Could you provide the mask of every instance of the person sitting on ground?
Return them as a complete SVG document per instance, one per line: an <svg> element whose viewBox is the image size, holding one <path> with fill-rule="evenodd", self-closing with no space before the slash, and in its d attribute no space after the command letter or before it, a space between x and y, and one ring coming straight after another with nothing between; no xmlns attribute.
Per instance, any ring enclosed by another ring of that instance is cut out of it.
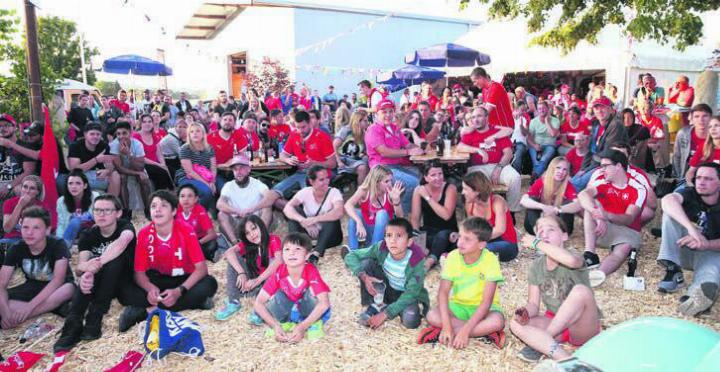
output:
<svg viewBox="0 0 720 372"><path fill-rule="evenodd" d="M71 269L69 265L70 253L62 240L50 236L51 224L50 214L38 205L23 210L22 215L21 239L7 250L0 273L0 326L4 329L10 329L19 326L25 321L51 311L63 317L67 312L67 304L72 296L75 286ZM8 289L15 269L21 269L26 280L23 284Z"/></svg>
<svg viewBox="0 0 720 372"><path fill-rule="evenodd" d="M109 144L110 154L114 156L113 161L114 169L116 169L121 177L121 198L126 208L130 208L130 197L128 186L128 177L135 177L140 185L142 202L146 207L149 203L148 195L149 197L152 187L148 174L144 167L145 161L145 156L144 149L141 142L136 139L132 138L132 130L129 122L118 122L115 133L116 138Z"/></svg>
<svg viewBox="0 0 720 372"><path fill-rule="evenodd" d="M82 235L78 243L79 251L77 269L79 280L72 299L67 317L60 336L53 347L54 352L69 351L81 340L89 341L99 339L102 333L102 319L109 309L113 298L117 296L121 299L121 290L132 283L130 265L136 244L134 227L129 221L120 219L122 215L122 204L116 196L105 194L94 199L92 212L96 223Z"/></svg>
<svg viewBox="0 0 720 372"><path fill-rule="evenodd" d="M308 170L307 174L310 185L297 192L285 206L283 212L287 219L289 231L295 231L305 233L317 241L308 259L312 263L317 263L320 257L324 256L326 249L340 245L343 239L340 220L344 216L342 195L338 189L329 187L330 180L329 173L323 165L314 165Z"/></svg>
<svg viewBox="0 0 720 372"><path fill-rule="evenodd" d="M234 174L234 181L226 183L222 189L216 205L220 230L232 246L240 241L236 234L241 219L254 213L263 219L265 226L270 226L272 222L272 205L277 195L262 182L250 176L250 160L242 154L233 157L229 164Z"/></svg>
<svg viewBox="0 0 720 372"><path fill-rule="evenodd" d="M294 193L306 185L308 174L308 169L316 165L331 170L336 168L337 162L331 138L328 134L318 129L313 129L310 124L309 113L300 111L295 114L295 125L296 131L290 135L280 154L280 160L292 166L297 167L297 171L274 186L275 199L276 207L283 209L288 199L292 198Z"/></svg>
<svg viewBox="0 0 720 372"><path fill-rule="evenodd" d="M369 165L371 169L378 165L384 165L392 171L394 179L399 181L403 184L406 191L402 198L403 211L409 211L411 207L412 195L411 191L419 185L419 172L410 160L411 155L421 155L425 152L418 146L409 142L394 122L394 115L395 107L393 102L389 100L384 100L377 105L378 110L375 116L375 121L367 130L365 136L365 143L369 158Z"/></svg>
<svg viewBox="0 0 720 372"><path fill-rule="evenodd" d="M433 161L421 167L423 178L420 186L413 191L413 202L410 217L411 224L415 230L422 230L426 233L425 248L429 252L424 265L427 273L439 260L441 256L448 253L454 248L454 244L457 240L458 225L455 211L457 203L457 187L445 181L442 164L437 161Z"/></svg>
<svg viewBox="0 0 720 372"><path fill-rule="evenodd" d="M647 139L646 145L650 151L645 150L644 153L640 152L642 148L636 150L638 161L630 161L644 169L649 169L646 164L652 164L654 168L659 170L668 166L669 154L670 149L666 144L666 131L661 119L653 113L653 105L646 101L640 101L638 104L639 114L637 120L641 126L647 129L647 138L643 136L635 139L629 131L630 143L633 148L638 147L642 144L643 139ZM647 155L648 151L652 157L651 159L643 159L640 155Z"/></svg>
<svg viewBox="0 0 720 372"><path fill-rule="evenodd" d="M686 185L691 186L693 185L693 180L695 176L697 168L701 163L710 162L720 164L720 116L714 116L710 121L708 127L708 136L702 145L697 148L694 154L689 160L687 172L685 176Z"/></svg>
<svg viewBox="0 0 720 372"><path fill-rule="evenodd" d="M535 236L529 235L523 237L522 242L525 247L542 253L531 264L528 275L529 293L526 305L517 309L510 324L510 329L526 346L518 353L518 357L530 363L539 361L543 354L555 360L565 360L571 356L559 343L569 343L577 348L601 332L600 313L584 265L583 257L572 250L565 248L565 243L569 238L568 233L561 219L553 215L546 215L537 220ZM541 302L547 309L544 314L540 312Z"/></svg>
<svg viewBox="0 0 720 372"><path fill-rule="evenodd" d="M533 164L533 171L532 176L533 180L543 174L549 162L555 155L556 150L555 145L559 135L560 121L556 118L550 115L550 110L547 101L539 101L537 107L537 116L531 120L529 127L528 144L530 157Z"/></svg>
<svg viewBox="0 0 720 372"><path fill-rule="evenodd" d="M349 125L341 127L337 132L333 141L337 162L339 172L354 173L357 175L357 184L359 185L363 183L369 172L367 152L364 141L365 134L368 127L368 112L360 110L352 114Z"/></svg>
<svg viewBox="0 0 720 372"><path fill-rule="evenodd" d="M265 333L280 342L296 343L302 340L306 334L309 340L321 338L324 334L322 325L329 320L330 314L329 288L322 278L318 269L311 263L306 262L312 245L310 238L307 234L290 232L284 239L281 258L283 262L264 284L254 303L254 312L271 328Z"/></svg>
<svg viewBox="0 0 720 372"><path fill-rule="evenodd" d="M708 136L708 128L713 112L709 105L702 103L697 105L693 106L689 114L690 121L690 125L682 128L677 132L673 149L672 162L673 176L679 179L683 182L688 169L688 163L698 149L702 149L703 144Z"/></svg>
<svg viewBox="0 0 720 372"><path fill-rule="evenodd" d="M128 305L120 315L119 326L120 332L126 332L134 325L146 319L149 313L158 307L176 312L188 309L210 309L217 289L217 281L210 275L197 237L191 227L183 223L174 222L178 207L178 200L174 193L166 190L157 190L150 197L151 202L149 207L151 222L139 231L137 237L137 245L134 257L134 283L126 289L124 296Z"/></svg>
<svg viewBox="0 0 720 372"><path fill-rule="evenodd" d="M247 296L256 296L264 283L276 270L282 263L282 246L281 239L276 235L270 233L261 218L255 215L249 215L241 219L237 233L241 241L224 252L224 257L227 262L226 286L227 298L224 307L219 310L215 316L217 320L227 320L240 309L240 298ZM252 317L254 324L257 316L255 313Z"/></svg>
<svg viewBox="0 0 720 372"><path fill-rule="evenodd" d="M424 286L425 271L423 261L425 255L421 247L413 242L413 229L410 223L404 219L399 217L389 220L384 240L376 243L367 248L350 252L345 258L345 264L355 277L359 277L361 293L361 306L368 307L361 316L361 323L374 329L378 329L386 320L390 320L399 315L403 326L409 329L414 329L420 326L422 318L427 312L430 303L428 291ZM379 295L383 298L382 303L388 305L380 309L372 305L374 298ZM378 282L383 289L378 289Z"/></svg>
<svg viewBox="0 0 720 372"><path fill-rule="evenodd" d="M85 125L83 139L70 144L68 151L68 168L71 170L76 169L80 169L87 177L92 190L104 192L114 195L119 196L120 192L121 181L120 174L114 170L113 163L113 157L109 153L109 148L106 142L102 140L103 132L101 125L94 122Z"/></svg>
<svg viewBox="0 0 720 372"><path fill-rule="evenodd" d="M468 173L481 172L495 184L501 184L507 186L507 196L511 212L519 211L519 202L521 195L521 178L519 173L512 167L511 162L513 158L513 147L508 137L512 134L513 129L505 127L490 128L487 118L487 111L482 107L475 107L473 111L469 128L462 136L461 142L457 145L457 151L470 154Z"/></svg>
<svg viewBox="0 0 720 372"><path fill-rule="evenodd" d="M632 150L628 152L629 162L630 165L635 165L646 169L648 160L653 160L648 157L649 147L649 142L651 139L650 131L642 125L637 123L635 114L632 109L627 108L621 111L623 120L623 124L628 135L630 150Z"/></svg>
<svg viewBox="0 0 720 372"><path fill-rule="evenodd" d="M606 276L616 271L630 254L632 250L638 250L642 243L640 217L642 209L645 204L647 197L646 189L627 174L628 160L626 155L619 151L610 149L600 154L600 171L604 175L603 179L595 181L578 195L578 200L584 211L583 225L584 229L585 245L584 259L589 269L599 268L590 273L591 283L594 287L603 283ZM601 263L598 256L595 252L597 246L610 248L611 252Z"/></svg>
<svg viewBox="0 0 720 372"><path fill-rule="evenodd" d="M11 244L21 240L22 215L25 210L31 207L36 206L47 208L48 206L44 204L45 194L45 190L44 185L40 177L34 175L30 175L25 177L21 184L19 195L11 198L5 201L2 206L3 210L3 229L4 233L3 237L0 241L0 243ZM53 217L49 226L53 232L57 225L57 221Z"/></svg>
<svg viewBox="0 0 720 372"><path fill-rule="evenodd" d="M182 222L188 224L196 234L205 258L213 262L218 262L221 253L218 249L217 240L218 236L214 228L213 221L204 207L198 203L199 199L197 189L191 184L179 186L178 193L179 204L176 216L176 222Z"/></svg>
<svg viewBox="0 0 720 372"><path fill-rule="evenodd" d="M577 133L574 139L573 147L565 156L566 160L570 163L570 175L572 176L576 175L581 168L583 160L585 156L589 151L589 136L582 133Z"/></svg>
<svg viewBox="0 0 720 372"><path fill-rule="evenodd" d="M137 132L133 132L132 137L141 143L145 155L144 160L144 168L149 178L155 189L166 189L170 190L174 189L174 185L161 150L159 145L162 137L154 133L154 128L153 119L150 115L144 114L140 116L140 130Z"/></svg>
<svg viewBox="0 0 720 372"><path fill-rule="evenodd" d="M369 246L384 240L387 223L396 216L403 217L405 213L402 209L400 196L404 190L402 185L398 180L393 184L392 171L381 165L374 167L366 179L344 205L344 209L348 216L348 245L343 247L343 254L358 249L361 243L369 240L369 244L362 246Z"/></svg>
<svg viewBox="0 0 720 372"><path fill-rule="evenodd" d="M693 187L688 187L666 196L662 199L662 208L664 212L662 222L662 238L657 261L666 268L666 275L659 284L658 290L663 293L675 293L684 283L682 268L694 271L693 280L687 290L687 295L682 298L678 309L684 316L696 316L708 310L718 298L720 283L720 210L720 165L713 163L702 163L697 168Z"/></svg>
<svg viewBox="0 0 720 372"><path fill-rule="evenodd" d="M575 214L582 209L577 200L577 194L570 180L570 164L565 157L559 156L551 161L545 173L534 182L521 200L521 204L526 210L524 228L527 233L534 234L536 222L542 215L555 215L560 217L567 228L568 234L572 234Z"/></svg>
<svg viewBox="0 0 720 372"><path fill-rule="evenodd" d="M501 349L505 346L505 335L503 330L505 322L500 302L498 287L504 280L497 256L486 249L491 236L492 228L485 219L475 217L470 217L462 222L459 233L458 248L449 254L443 267L437 301L438 305L427 314L427 321L431 325L420 332L419 343L438 341L443 344L459 349L467 347L470 337L485 337Z"/></svg>
<svg viewBox="0 0 720 372"><path fill-rule="evenodd" d="M91 190L87 176L79 169L74 169L69 175L67 179L66 186L63 190L63 195L58 198L56 203L57 219L57 228L55 232L56 237L64 239L67 247L72 247L74 241L79 235L81 231L90 227L93 225L93 216L91 208L93 200L100 194Z"/></svg>
<svg viewBox="0 0 720 372"><path fill-rule="evenodd" d="M487 250L497 254L501 262L506 262L515 258L518 253L518 239L512 216L507 203L500 195L493 194L491 181L481 172L469 173L463 178L462 189L462 194L464 197L464 206L468 217L480 217L486 220L492 227L491 235L487 243Z"/></svg>
<svg viewBox="0 0 720 372"><path fill-rule="evenodd" d="M560 127L560 145L557 150L560 155L565 156L574 146L574 142L577 135L579 134L590 135L589 121L583 119L581 110L577 106L573 106L568 109L567 118Z"/></svg>
<svg viewBox="0 0 720 372"><path fill-rule="evenodd" d="M176 182L178 186L189 184L194 185L198 191L201 205L207 210L211 208L212 202L217 189L216 183L217 173L217 164L215 152L212 146L208 144L205 128L201 123L194 123L188 127L188 141L180 148L180 159L181 167L177 172L175 176Z"/></svg>

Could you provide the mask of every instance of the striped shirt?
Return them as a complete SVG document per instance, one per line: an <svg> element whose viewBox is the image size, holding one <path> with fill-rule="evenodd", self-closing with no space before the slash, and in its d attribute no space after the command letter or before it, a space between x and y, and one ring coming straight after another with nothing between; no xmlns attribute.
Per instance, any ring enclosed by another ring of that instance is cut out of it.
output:
<svg viewBox="0 0 720 372"><path fill-rule="evenodd" d="M211 159L215 157L214 149L210 146L207 150L201 151L196 151L192 148L188 142L180 147L179 157L181 160L185 159L189 159L193 165L196 164L201 165L205 167L209 170L211 169ZM179 179L185 178L185 172L183 168L180 168L176 174L176 180L181 180Z"/></svg>
<svg viewBox="0 0 720 372"><path fill-rule="evenodd" d="M390 287L398 291L404 291L406 279L405 276L406 269L412 252L408 249L404 257L400 260L396 260L390 255L388 255L383 264L383 270L388 280Z"/></svg>

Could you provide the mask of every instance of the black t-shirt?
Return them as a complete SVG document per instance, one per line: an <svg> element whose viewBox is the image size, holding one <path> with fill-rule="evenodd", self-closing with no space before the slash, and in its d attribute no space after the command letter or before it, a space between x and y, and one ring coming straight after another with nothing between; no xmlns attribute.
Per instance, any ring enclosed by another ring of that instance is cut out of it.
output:
<svg viewBox="0 0 720 372"><path fill-rule="evenodd" d="M94 120L92 112L90 109L78 107L73 107L68 116L68 122L72 123L79 128L79 133L81 134L85 125L89 122Z"/></svg>
<svg viewBox="0 0 720 372"><path fill-rule="evenodd" d="M163 115L166 113L170 112L170 109L168 105L163 102L159 103L152 103L151 106L151 111L157 111L161 113Z"/></svg>
<svg viewBox="0 0 720 372"><path fill-rule="evenodd" d="M12 181L23 172L23 162L28 161L37 162L33 159L27 158L18 152L12 149L4 147L0 147L0 182L7 182ZM18 139L17 144L23 147L30 148L36 150L40 147L36 145L34 146Z"/></svg>
<svg viewBox="0 0 720 372"><path fill-rule="evenodd" d="M224 107L220 104L214 107L214 112L218 113L221 115L225 112L232 111L237 109L235 105L231 103L228 102L226 106Z"/></svg>
<svg viewBox="0 0 720 372"><path fill-rule="evenodd" d="M82 164L97 156L101 154L107 154L109 150L106 142L102 141L99 142L94 151L87 150L84 139L81 139L71 144L68 151L68 158L79 158ZM93 170L100 169L104 169L104 165L102 163L98 163L92 168Z"/></svg>
<svg viewBox="0 0 720 372"><path fill-rule="evenodd" d="M21 269L28 280L48 282L52 280L54 268L56 261L63 259L68 259L68 266L65 277L65 282L73 282L73 275L69 264L70 254L64 240L53 237L47 237L46 248L38 255L33 255L26 243L22 240L10 247L7 252L3 265Z"/></svg>
<svg viewBox="0 0 720 372"><path fill-rule="evenodd" d="M113 234L108 237L102 235L98 226L94 226L82 233L78 242L78 247L79 251L89 251L93 258L101 256L110 244L119 238L122 232L127 230L132 232L135 236L135 230L132 224L126 220L118 220L116 229ZM134 257L134 252L136 243L136 239L134 238L128 245L121 256L126 257Z"/></svg>
<svg viewBox="0 0 720 372"><path fill-rule="evenodd" d="M679 193L683 198L682 208L690 220L696 225L703 235L709 240L720 239L720 203L713 205L706 205L696 191L694 187L687 187Z"/></svg>
<svg viewBox="0 0 720 372"><path fill-rule="evenodd" d="M650 133L648 129L642 125L638 124L632 124L630 127L625 127L628 134L630 146L635 146L640 142L651 138Z"/></svg>

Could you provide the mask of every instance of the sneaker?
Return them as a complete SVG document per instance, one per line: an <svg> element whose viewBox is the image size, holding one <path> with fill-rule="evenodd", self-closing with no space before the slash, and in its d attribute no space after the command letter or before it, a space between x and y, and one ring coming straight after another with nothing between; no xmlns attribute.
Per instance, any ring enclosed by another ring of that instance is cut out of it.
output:
<svg viewBox="0 0 720 372"><path fill-rule="evenodd" d="M282 326L283 331L288 332L292 331L295 328L296 324L291 322L284 322L286 323L281 323L281 328ZM271 338L275 337L275 330L271 327L266 330L265 335L266 337Z"/></svg>
<svg viewBox="0 0 720 372"><path fill-rule="evenodd" d="M488 341L488 342L493 344L499 349L503 349L506 343L505 333L501 329L501 331L494 332L484 337L482 337Z"/></svg>
<svg viewBox="0 0 720 372"><path fill-rule="evenodd" d="M211 310L214 306L214 304L213 297L208 297L203 303L200 308L203 310Z"/></svg>
<svg viewBox="0 0 720 372"><path fill-rule="evenodd" d="M595 269L594 270L590 270L588 274L591 287L594 288L599 286L603 284L606 279L606 275L603 271Z"/></svg>
<svg viewBox="0 0 720 372"><path fill-rule="evenodd" d="M665 276L662 281L658 285L658 292L663 293L673 293L677 291L684 283L684 279L682 271L671 270L667 270Z"/></svg>
<svg viewBox="0 0 720 372"><path fill-rule="evenodd" d="M224 306L220 310L216 312L215 316L216 320L220 321L224 321L228 319L233 315L238 312L241 308L241 304L233 300L226 300Z"/></svg>
<svg viewBox="0 0 720 372"><path fill-rule="evenodd" d="M441 332L441 328L431 326L425 328L421 331L417 340L418 344L433 343L437 343L439 340L439 336Z"/></svg>
<svg viewBox="0 0 720 372"><path fill-rule="evenodd" d="M251 325L260 326L265 323L264 322L263 319L253 311L252 310L248 318L248 321Z"/></svg>
<svg viewBox="0 0 720 372"><path fill-rule="evenodd" d="M86 341L90 341L99 339L102 335L102 321L103 315L101 314L88 313L85 320L85 325L82 332L80 336L81 340Z"/></svg>
<svg viewBox="0 0 720 372"><path fill-rule="evenodd" d="M319 257L316 253L312 253L307 260L307 262L317 266L318 260L319 262Z"/></svg>
<svg viewBox="0 0 720 372"><path fill-rule="evenodd" d="M715 301L718 293L718 285L711 282L703 282L699 286L691 287L688 291L688 296L687 300L681 303L677 309L685 316L695 316L703 312L711 307Z"/></svg>
<svg viewBox="0 0 720 372"><path fill-rule="evenodd" d="M316 340L321 338L324 337L323 323L322 320L318 320L311 325L306 332L308 341L309 340Z"/></svg>
<svg viewBox="0 0 720 372"><path fill-rule="evenodd" d="M119 318L119 331L122 333L127 331L135 325L147 319L148 314L146 309L139 307L133 306L129 306L125 307Z"/></svg>
<svg viewBox="0 0 720 372"><path fill-rule="evenodd" d="M343 260L344 260L347 255L350 251L350 247L347 245L342 245L341 250L341 256Z"/></svg>
<svg viewBox="0 0 720 372"><path fill-rule="evenodd" d="M525 346L517 353L517 357L522 360L529 363L537 363L542 358L543 354L528 346Z"/></svg>
<svg viewBox="0 0 720 372"><path fill-rule="evenodd" d="M52 350L55 352L65 351L69 351L78 344L80 340L80 336L83 330L82 320L79 318L68 318L65 323L63 327L61 335L54 345Z"/></svg>
<svg viewBox="0 0 720 372"><path fill-rule="evenodd" d="M592 269L598 267L600 263L599 256L593 252L585 251L583 255L587 269Z"/></svg>

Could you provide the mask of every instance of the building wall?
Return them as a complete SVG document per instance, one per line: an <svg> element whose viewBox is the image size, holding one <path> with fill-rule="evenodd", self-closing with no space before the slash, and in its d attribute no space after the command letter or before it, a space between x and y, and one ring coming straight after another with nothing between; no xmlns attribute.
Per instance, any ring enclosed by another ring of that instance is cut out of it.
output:
<svg viewBox="0 0 720 372"><path fill-rule="evenodd" d="M392 69L404 66L405 55L425 46L446 42L451 42L470 30L466 24L438 21L398 18L390 18L384 22L376 22L371 28L339 37L332 43L318 51L310 50L296 57L296 79L299 84L306 84L324 94L328 85L333 84L338 95L358 92L357 83L364 79L375 82L375 76L370 73L342 73L336 68ZM320 42L381 17L377 15L368 15L308 9L295 9L295 23L294 46L298 49ZM311 66L327 66L325 70Z"/></svg>

